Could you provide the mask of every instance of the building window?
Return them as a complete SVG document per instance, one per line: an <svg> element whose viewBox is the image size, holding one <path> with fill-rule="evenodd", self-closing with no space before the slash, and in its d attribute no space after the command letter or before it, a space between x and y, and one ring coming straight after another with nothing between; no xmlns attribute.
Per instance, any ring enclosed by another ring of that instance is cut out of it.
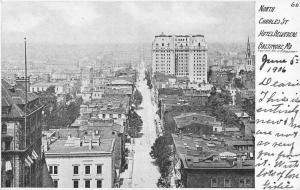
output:
<svg viewBox="0 0 300 190"><path fill-rule="evenodd" d="M3 134L7 134L7 126L4 122L2 125L1 132Z"/></svg>
<svg viewBox="0 0 300 190"><path fill-rule="evenodd" d="M118 114L118 118L121 118L121 114Z"/></svg>
<svg viewBox="0 0 300 190"><path fill-rule="evenodd" d="M11 180L9 179L8 178L5 182L5 187L11 187Z"/></svg>
<svg viewBox="0 0 300 190"><path fill-rule="evenodd" d="M97 174L101 174L102 172L102 165L97 165Z"/></svg>
<svg viewBox="0 0 300 190"><path fill-rule="evenodd" d="M215 178L211 179L211 187L217 187L217 180L218 179Z"/></svg>
<svg viewBox="0 0 300 190"><path fill-rule="evenodd" d="M102 118L105 118L105 114L102 114Z"/></svg>
<svg viewBox="0 0 300 190"><path fill-rule="evenodd" d="M90 180L85 180L85 188L90 188Z"/></svg>
<svg viewBox="0 0 300 190"><path fill-rule="evenodd" d="M85 174L90 174L90 167L91 166L87 165L85 167Z"/></svg>
<svg viewBox="0 0 300 190"><path fill-rule="evenodd" d="M58 166L54 166L54 174L57 174L58 172Z"/></svg>
<svg viewBox="0 0 300 190"><path fill-rule="evenodd" d="M3 150L10 150L10 146L11 142L9 141L3 141L4 145L4 148L2 147Z"/></svg>
<svg viewBox="0 0 300 190"><path fill-rule="evenodd" d="M231 187L230 180L231 179L224 179L224 187Z"/></svg>
<svg viewBox="0 0 300 190"><path fill-rule="evenodd" d="M58 172L58 166L49 166L49 173L52 174L57 174Z"/></svg>
<svg viewBox="0 0 300 190"><path fill-rule="evenodd" d="M73 166L73 174L79 174L79 166L75 165L77 166Z"/></svg>
<svg viewBox="0 0 300 190"><path fill-rule="evenodd" d="M58 180L53 180L54 187L57 188L58 188Z"/></svg>
<svg viewBox="0 0 300 190"><path fill-rule="evenodd" d="M251 180L250 179L246 179L246 187L252 187L251 182Z"/></svg>
<svg viewBox="0 0 300 190"><path fill-rule="evenodd" d="M97 180L97 188L102 188L102 180Z"/></svg>
<svg viewBox="0 0 300 190"><path fill-rule="evenodd" d="M78 188L79 186L79 180L73 180L73 188Z"/></svg>
<svg viewBox="0 0 300 190"><path fill-rule="evenodd" d="M242 177L239 181L239 187L245 187L245 181Z"/></svg>

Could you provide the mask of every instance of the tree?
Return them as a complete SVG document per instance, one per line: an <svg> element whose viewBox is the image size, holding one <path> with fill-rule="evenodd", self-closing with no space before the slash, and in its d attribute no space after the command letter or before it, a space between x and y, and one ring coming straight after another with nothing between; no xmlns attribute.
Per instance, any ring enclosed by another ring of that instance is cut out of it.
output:
<svg viewBox="0 0 300 190"><path fill-rule="evenodd" d="M65 96L66 102L67 102L72 99L72 97L68 92Z"/></svg>
<svg viewBox="0 0 300 190"><path fill-rule="evenodd" d="M172 156L172 151L170 147L171 144L172 146L172 138L171 138L167 136L161 136L156 139L154 144L151 148L150 156L154 159L155 159L155 163L159 168L159 169L161 176L157 183L157 186L160 187L169 187L170 185L168 181L168 177L170 173L170 168L172 163L169 158Z"/></svg>
<svg viewBox="0 0 300 190"><path fill-rule="evenodd" d="M151 88L152 90L153 85L152 87L151 79L149 79L147 80L147 84L150 90Z"/></svg>
<svg viewBox="0 0 300 190"><path fill-rule="evenodd" d="M239 126L239 120L235 114L227 108L223 106L226 105L227 105L232 101L231 99L230 92L224 90L220 93L217 93L211 94L207 103L207 106L211 108L211 115L213 115L215 117L220 121L227 125L234 126Z"/></svg>
<svg viewBox="0 0 300 190"><path fill-rule="evenodd" d="M147 84L150 90L151 88L152 90L153 85L152 87L150 72L148 71L146 71L145 74L145 79L147 80Z"/></svg>
<svg viewBox="0 0 300 190"><path fill-rule="evenodd" d="M57 98L55 94L54 86L49 86L51 87L47 88L45 92L39 92L38 95L40 98L40 102L43 106L44 104L42 120L42 125L47 127L43 130L47 130L49 125L50 126L53 125L54 121L55 123L55 109L56 111L58 106L57 103Z"/></svg>
<svg viewBox="0 0 300 190"><path fill-rule="evenodd" d="M142 103L143 97L140 91L136 90L134 94L134 103L136 108Z"/></svg>
<svg viewBox="0 0 300 190"><path fill-rule="evenodd" d="M55 86L52 85L50 86L46 89L46 93L49 94L55 94Z"/></svg>
<svg viewBox="0 0 300 190"><path fill-rule="evenodd" d="M138 133L140 132L142 128L143 122L141 118L141 116L139 116L136 112L131 110L129 114L129 121L128 134L132 137L137 137Z"/></svg>
<svg viewBox="0 0 300 190"><path fill-rule="evenodd" d="M234 86L240 89L244 88L244 86L242 82L241 83L241 79L237 78L235 78L234 81Z"/></svg>
<svg viewBox="0 0 300 190"><path fill-rule="evenodd" d="M248 116L252 116L250 117L255 118L255 101L250 99L245 99L242 104L242 109L250 115Z"/></svg>

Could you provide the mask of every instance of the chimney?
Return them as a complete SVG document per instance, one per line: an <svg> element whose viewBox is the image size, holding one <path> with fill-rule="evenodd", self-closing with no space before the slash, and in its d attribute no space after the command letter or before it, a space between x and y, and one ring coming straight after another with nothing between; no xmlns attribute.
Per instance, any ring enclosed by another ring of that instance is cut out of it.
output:
<svg viewBox="0 0 300 190"><path fill-rule="evenodd" d="M203 150L203 147L198 145L196 145L197 150L200 152L204 151Z"/></svg>
<svg viewBox="0 0 300 190"><path fill-rule="evenodd" d="M237 168L242 168L242 159L238 157L237 160Z"/></svg>
<svg viewBox="0 0 300 190"><path fill-rule="evenodd" d="M89 143L89 150L92 150L92 138Z"/></svg>

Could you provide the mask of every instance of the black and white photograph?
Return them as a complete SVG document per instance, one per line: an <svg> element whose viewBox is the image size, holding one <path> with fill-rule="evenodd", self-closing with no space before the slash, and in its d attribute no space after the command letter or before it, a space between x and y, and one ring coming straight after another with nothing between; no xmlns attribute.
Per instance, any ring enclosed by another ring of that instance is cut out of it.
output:
<svg viewBox="0 0 300 190"><path fill-rule="evenodd" d="M255 188L255 6L255 1L1 1L1 8L1 141L1 188L202 188Z"/></svg>

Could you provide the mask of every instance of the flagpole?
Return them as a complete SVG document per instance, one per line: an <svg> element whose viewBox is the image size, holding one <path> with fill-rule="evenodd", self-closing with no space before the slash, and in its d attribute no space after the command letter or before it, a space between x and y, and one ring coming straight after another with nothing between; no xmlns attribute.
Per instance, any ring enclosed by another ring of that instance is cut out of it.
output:
<svg viewBox="0 0 300 190"><path fill-rule="evenodd" d="M27 56L26 47L27 49L26 44L27 46L26 41L26 36L24 39L25 58L25 142L24 144L26 149L27 145L26 147L27 143L26 141L27 139L27 133L26 135L27 129L27 105L28 101L27 92L28 91L27 88L28 88L27 85Z"/></svg>

